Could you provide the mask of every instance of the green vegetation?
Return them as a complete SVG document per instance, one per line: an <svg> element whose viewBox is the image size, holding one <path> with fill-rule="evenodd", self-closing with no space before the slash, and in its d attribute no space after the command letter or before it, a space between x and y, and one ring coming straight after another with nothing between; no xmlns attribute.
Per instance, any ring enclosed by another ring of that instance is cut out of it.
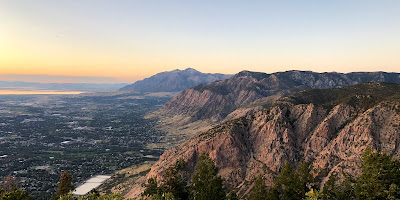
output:
<svg viewBox="0 0 400 200"><path fill-rule="evenodd" d="M367 149L362 156L363 162L361 166L362 174L359 176L354 185L354 192L357 199L396 199L400 198L400 192L399 188L400 184L400 162L392 159L391 157L383 153L373 153L371 149Z"/></svg>
<svg viewBox="0 0 400 200"><path fill-rule="evenodd" d="M143 193L143 196L152 196L158 198L165 199L166 196L173 199L180 200L184 200L189 198L190 193L189 187L187 183L187 174L186 170L185 161L181 158L172 166L168 168L163 176L163 180L160 186L158 186L157 179L156 177L148 179L147 184L144 185L146 189Z"/></svg>
<svg viewBox="0 0 400 200"><path fill-rule="evenodd" d="M223 200L227 198L223 185L223 181L221 177L217 175L218 171L212 159L207 154L200 154L198 162L195 171L191 178L191 184L189 185L188 175L186 171L185 162L181 157L174 165L167 169L164 175L160 187L157 183L156 177L149 179L145 185L145 190L142 195L144 199L148 197L155 199L161 199L165 200L169 199L180 200L192 199L201 200ZM237 195L232 193L228 196L232 199L237 199Z"/></svg>
<svg viewBox="0 0 400 200"><path fill-rule="evenodd" d="M289 163L283 165L281 171L274 179L272 187L268 188L262 175L255 179L249 194L240 198L242 199L257 200L301 200L303 199L312 200L391 200L400 199L400 161L394 159L384 153L375 153L369 148L362 154L362 161L360 168L361 173L357 177L344 173L341 180L337 174L332 174L321 190L318 190L318 186L311 173L311 168L309 164L305 162L301 162L296 169ZM213 160L206 154L200 154L194 173L190 177L186 167L185 161L181 158L173 165L166 170L159 185L156 177L148 179L141 199L164 200L185 200L189 199L200 200L235 200L239 199L235 191L228 191L224 186L223 179L218 175L218 170L215 165ZM95 189L85 196L75 197L71 194L72 188L71 183L72 177L67 172L63 172L60 177L57 192L52 199L61 200L124 200L123 196L116 194L101 195ZM17 183L13 177L6 177L0 186L0 200L30 200L33 198L25 191L17 188Z"/></svg>
<svg viewBox="0 0 400 200"><path fill-rule="evenodd" d="M68 194L72 189L72 184L71 186L72 178L72 177L68 172L64 171L63 173L62 171L60 178L57 190L57 192L53 198L53 199L57 199L62 196Z"/></svg>
<svg viewBox="0 0 400 200"><path fill-rule="evenodd" d="M332 174L324 185L322 190L318 190L319 184L311 174L312 170L310 165L303 161L295 169L289 162L283 165L280 173L275 177L273 187L267 188L265 180L262 176L255 178L252 188L249 194L241 197L241 199L258 200L300 200L304 199L311 200L378 200L389 200L400 199L400 162L383 153L373 153L371 149L367 149L362 156L361 172L357 178L343 172L341 180L337 174ZM217 175L218 170L213 162L206 154L202 154L199 158L199 160L191 179L185 179L188 177L184 167L185 163L182 159L178 160L175 165L171 166L163 177L160 187L157 183L156 177L150 178L145 186L145 191L142 195L142 199L158 199L162 200L173 199L196 199L194 200L219 199L234 200L239 199L235 191L228 191L224 188L222 178Z"/></svg>
<svg viewBox="0 0 400 200"><path fill-rule="evenodd" d="M227 197L227 200L239 200L239 199L235 191L231 191L231 193L230 191Z"/></svg>
<svg viewBox="0 0 400 200"><path fill-rule="evenodd" d="M93 191L88 194L84 196L76 197L73 196L72 193L69 193L59 197L58 200L125 200L125 198L121 195L116 194L112 194L100 196L96 191Z"/></svg>
<svg viewBox="0 0 400 200"><path fill-rule="evenodd" d="M28 194L29 193L25 191L17 188L17 183L14 177L8 176L10 177L5 177L0 186L0 200L30 200L33 198Z"/></svg>
<svg viewBox="0 0 400 200"><path fill-rule="evenodd" d="M267 187L266 187L264 178L262 176L258 176L260 177L257 177L251 190L250 195L250 199L255 200L263 200L267 198Z"/></svg>
<svg viewBox="0 0 400 200"><path fill-rule="evenodd" d="M309 191L309 186L314 182L313 178L311 174L311 169L309 164L305 162L301 162L295 171L292 166L288 163L284 164L280 173L274 180L274 185L266 194L266 199L275 199L296 200L306 199L306 192ZM250 196L255 195L253 191Z"/></svg>
<svg viewBox="0 0 400 200"><path fill-rule="evenodd" d="M226 85L220 84L213 84L203 83L205 84L200 84L192 88L195 90L202 92L206 90L208 90L218 94L224 95L228 95L230 93L229 90Z"/></svg>
<svg viewBox="0 0 400 200"><path fill-rule="evenodd" d="M30 200L33 198L29 196L28 192L22 190L17 188L16 188L12 190L7 192L7 191L0 189L0 199L3 200Z"/></svg>
<svg viewBox="0 0 400 200"><path fill-rule="evenodd" d="M347 174L344 174L345 180L338 184L336 175L332 175L325 185L321 192L315 191L310 191L308 196L313 195L313 199L319 199L326 200L331 199L336 200L350 200L354 199L359 200L389 200L400 199L400 191L399 187L400 183L400 162L383 153L373 153L371 149L367 149L362 156L363 161L360 167L362 173L357 177L353 177Z"/></svg>
<svg viewBox="0 0 400 200"><path fill-rule="evenodd" d="M205 154L201 154L198 163L196 167L195 172L192 176L192 182L191 186L192 194L193 199L200 200L216 200L225 199L226 195L223 186L223 181L221 177L217 175L218 171L213 160L209 156Z"/></svg>
<svg viewBox="0 0 400 200"><path fill-rule="evenodd" d="M400 100L400 85L391 83L373 83L365 83L347 87L341 88L321 89L307 90L296 93L284 99L295 104L307 104L311 103L328 107L333 107L339 104L347 104L357 108L363 109L367 109L383 101Z"/></svg>

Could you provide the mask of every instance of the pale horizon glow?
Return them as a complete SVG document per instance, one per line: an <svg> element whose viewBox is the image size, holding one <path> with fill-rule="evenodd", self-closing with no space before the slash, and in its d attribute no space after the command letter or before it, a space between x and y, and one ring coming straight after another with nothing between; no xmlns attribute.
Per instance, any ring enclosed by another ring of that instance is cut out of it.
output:
<svg viewBox="0 0 400 200"><path fill-rule="evenodd" d="M124 81L117 78L92 76L93 77L87 76L70 76L58 75L36 74L0 74L0 81L12 81L10 82L17 81L29 82L44 83L104 83L108 84L125 83L130 83L128 82L122 82Z"/></svg>
<svg viewBox="0 0 400 200"><path fill-rule="evenodd" d="M98 0L78 1L56 0L2 0L0 6L0 74L59 76L61 83L68 80L60 77L85 77L107 82L123 82L128 83L145 78L160 72L191 67L205 73L216 73L233 74L246 70L270 73L291 70L308 70L318 72L339 72L343 73L365 71L400 72L400 11L400 1L390 0L379 1L363 0L348 1L344 0L330 1L242 1L236 0L206 1L158 1L152 0L114 1Z"/></svg>
<svg viewBox="0 0 400 200"><path fill-rule="evenodd" d="M75 95L85 93L82 91L69 91L51 90L6 90L0 89L0 95Z"/></svg>

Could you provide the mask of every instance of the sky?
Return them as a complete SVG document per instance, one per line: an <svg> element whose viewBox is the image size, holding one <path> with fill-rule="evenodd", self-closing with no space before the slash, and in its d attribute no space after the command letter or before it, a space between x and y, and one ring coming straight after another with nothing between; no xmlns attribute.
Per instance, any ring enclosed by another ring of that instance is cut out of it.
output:
<svg viewBox="0 0 400 200"><path fill-rule="evenodd" d="M400 1L340 0L331 1L311 0L254 1L234 0L204 0L198 1L180 0L111 0L0 0L0 74L25 75L40 75L43 81L48 80L44 76L70 76L79 79L86 77L101 77L97 81L133 82L160 72L191 67L203 72L233 74L246 70L270 73L289 70L309 70L319 72L383 71L392 72L400 72Z"/></svg>

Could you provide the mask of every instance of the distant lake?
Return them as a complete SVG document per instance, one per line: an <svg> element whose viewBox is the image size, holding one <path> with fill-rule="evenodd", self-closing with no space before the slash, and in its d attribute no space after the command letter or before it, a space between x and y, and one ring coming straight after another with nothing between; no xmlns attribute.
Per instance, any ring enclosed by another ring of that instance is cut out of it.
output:
<svg viewBox="0 0 400 200"><path fill-rule="evenodd" d="M81 91L72 91L54 90L4 90L0 89L0 95L68 95L79 94L84 93Z"/></svg>

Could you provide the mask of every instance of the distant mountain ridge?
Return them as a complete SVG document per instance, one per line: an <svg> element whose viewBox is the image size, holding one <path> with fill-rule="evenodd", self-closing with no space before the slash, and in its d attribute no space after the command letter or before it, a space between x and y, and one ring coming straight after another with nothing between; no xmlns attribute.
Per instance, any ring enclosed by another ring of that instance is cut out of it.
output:
<svg viewBox="0 0 400 200"><path fill-rule="evenodd" d="M198 120L208 120L213 123L219 122L235 110L241 107L260 99L269 97L276 96L274 99L299 91L307 89L318 89L342 87L367 82L379 82L400 83L400 73L372 72L357 72L345 74L343 73L319 73L308 71L300 71L294 70L292 71L280 72L269 74L257 72L243 71L228 79L216 82L203 84L198 85L190 89L184 90L163 106L163 108L157 113L160 115L181 115L190 116L188 123Z"/></svg>
<svg viewBox="0 0 400 200"><path fill-rule="evenodd" d="M188 68L184 70L177 70L162 72L150 77L126 86L120 89L120 91L127 91L143 93L168 92L179 92L181 91L203 83L208 83L224 79L231 77L231 75L220 74L202 73L192 68Z"/></svg>

